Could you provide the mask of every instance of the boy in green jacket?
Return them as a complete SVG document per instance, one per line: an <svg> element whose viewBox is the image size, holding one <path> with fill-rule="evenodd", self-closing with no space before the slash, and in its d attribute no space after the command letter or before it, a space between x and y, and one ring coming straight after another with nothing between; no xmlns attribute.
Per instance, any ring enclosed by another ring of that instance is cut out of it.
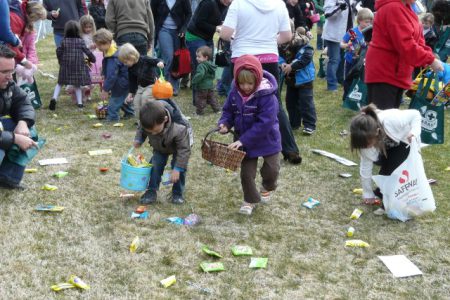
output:
<svg viewBox="0 0 450 300"><path fill-rule="evenodd" d="M212 49L206 46L202 46L196 50L196 58L198 63L194 77L192 79L192 84L195 91L195 101L196 111L197 115L204 115L204 110L207 104L210 104L212 108L215 113L220 111L220 107L214 93L214 83L216 66L209 60L212 58Z"/></svg>

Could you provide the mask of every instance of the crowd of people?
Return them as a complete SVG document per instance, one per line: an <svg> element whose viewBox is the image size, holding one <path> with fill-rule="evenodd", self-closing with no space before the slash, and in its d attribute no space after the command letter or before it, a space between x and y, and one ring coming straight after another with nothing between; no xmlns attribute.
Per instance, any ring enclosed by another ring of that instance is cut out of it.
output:
<svg viewBox="0 0 450 300"><path fill-rule="evenodd" d="M12 79L17 65L35 71L38 63L33 25L38 20L51 19L59 69L58 81L47 108L56 111L59 95L63 87L70 88L78 107L82 109L94 82L100 84L102 99L109 101L107 121L136 117L139 126L133 146L140 147L147 138L153 149L151 181L140 201L145 205L156 201L162 173L170 155L172 159L173 204L184 203L185 180L190 152L188 125L179 122L181 113L173 99L154 99L152 89L161 71L171 84L176 98L186 79L174 75L174 54L181 48L188 48L190 58L192 98L198 116L205 114L209 103L214 113L222 113L216 126L222 134L234 129L236 139L228 147L245 151L246 155L241 164L241 178L244 200L239 212L250 215L258 203L267 202L276 187L280 167L279 154L288 162L295 165L303 162L293 132L302 128L302 133L307 136L315 133L317 120L313 94L316 71L313 59L315 51L324 51L329 57L326 70L327 92L336 93L340 84L344 86L344 99L351 84L350 72L361 56L365 55L365 78L370 106L364 108L351 124L351 148L361 150L361 173L365 202L372 203L383 194L373 191L370 179L373 162L382 162L382 175L389 175L407 157L411 140L420 138L418 111L398 111L405 90L410 87L414 68L429 67L436 72L443 72L449 49L449 2L445 0L428 1L424 7L413 0L386 0L368 1L346 0L141 0L95 0L87 7L84 0L48 0L38 1L0 0L0 164L0 184L5 187L19 188L24 169L10 161L7 154L12 145L17 144L23 152L37 145L30 135L30 129L34 124L34 111L26 95ZM215 90L215 36L219 37L226 59L220 85L220 92ZM261 170L262 186L258 189L255 182L258 157L264 160ZM220 107L216 98L216 92L228 96L224 106ZM102 82L94 81L93 69L101 69ZM280 91L285 83L286 87L285 100ZM283 99L286 103L287 115L282 105ZM313 26L318 34L313 38Z"/></svg>

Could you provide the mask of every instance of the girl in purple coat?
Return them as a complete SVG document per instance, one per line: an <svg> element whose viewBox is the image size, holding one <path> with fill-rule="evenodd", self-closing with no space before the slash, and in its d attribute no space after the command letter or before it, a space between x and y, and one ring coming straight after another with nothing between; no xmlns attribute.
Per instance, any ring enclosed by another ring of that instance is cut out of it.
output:
<svg viewBox="0 0 450 300"><path fill-rule="evenodd" d="M277 97L277 81L270 73L263 71L260 61L253 55L244 55L235 60L234 73L234 79L231 91L224 105L222 115L218 124L220 133L224 134L234 127L237 140L227 147L234 149L242 148L246 153L241 165L241 180L244 196L244 201L239 212L243 214L250 215L259 202L266 203L270 200L270 192L276 189L280 165L279 156L281 149L281 138L277 116L279 108ZM258 157L263 157L264 161L260 171L262 179L262 186L258 192L255 182Z"/></svg>

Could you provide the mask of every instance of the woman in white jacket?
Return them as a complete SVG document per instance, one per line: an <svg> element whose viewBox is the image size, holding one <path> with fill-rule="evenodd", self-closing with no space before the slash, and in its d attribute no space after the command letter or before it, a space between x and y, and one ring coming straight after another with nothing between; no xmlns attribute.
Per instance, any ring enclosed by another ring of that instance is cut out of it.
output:
<svg viewBox="0 0 450 300"><path fill-rule="evenodd" d="M328 53L329 61L327 67L327 89L330 91L336 91L338 87L338 83L337 74L340 61L340 42L347 31L353 27L353 21L355 17L355 12L356 0L325 0L324 7L326 21L323 30L322 37L328 50L327 55Z"/></svg>
<svg viewBox="0 0 450 300"><path fill-rule="evenodd" d="M379 174L388 176L407 159L410 150L409 145L414 137L420 142L421 124L422 119L418 110L401 110L397 109L379 110L372 104L361 109L361 113L356 116L352 119L350 127L351 147L352 150L359 150L361 158L360 167L360 173L363 192L364 203L370 205L375 203L378 198L382 199L382 195L378 189L372 191L372 169L374 163L380 166Z"/></svg>

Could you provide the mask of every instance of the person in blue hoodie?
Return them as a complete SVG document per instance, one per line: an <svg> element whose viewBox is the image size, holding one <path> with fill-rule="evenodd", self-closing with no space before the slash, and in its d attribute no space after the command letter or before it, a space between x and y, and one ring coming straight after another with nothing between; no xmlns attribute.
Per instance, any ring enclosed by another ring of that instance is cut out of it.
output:
<svg viewBox="0 0 450 300"><path fill-rule="evenodd" d="M107 121L118 121L120 118L119 112L122 107L126 115L135 114L131 107L124 105L125 100L128 94L128 68L118 58L118 54L117 47L113 40L113 34L106 29L100 29L93 35L93 40L99 50L103 52L104 56L102 67L102 73L104 77L104 80L102 88L103 89L101 97L105 99L109 96Z"/></svg>
<svg viewBox="0 0 450 300"><path fill-rule="evenodd" d="M223 108L222 115L218 123L219 132L224 134L234 127L236 140L227 147L235 150L240 148L247 153L241 164L241 183L244 195L244 201L239 211L242 214L250 215L258 203L265 203L269 201L271 192L276 189L278 176L280 167L281 137L277 115L279 110L279 106L277 97L278 87L275 77L268 72L263 70L259 59L252 55L244 55L235 60L234 73L234 80L232 84L232 88ZM264 161L260 170L262 181L262 185L259 191L256 186L255 180L259 156L262 157Z"/></svg>

